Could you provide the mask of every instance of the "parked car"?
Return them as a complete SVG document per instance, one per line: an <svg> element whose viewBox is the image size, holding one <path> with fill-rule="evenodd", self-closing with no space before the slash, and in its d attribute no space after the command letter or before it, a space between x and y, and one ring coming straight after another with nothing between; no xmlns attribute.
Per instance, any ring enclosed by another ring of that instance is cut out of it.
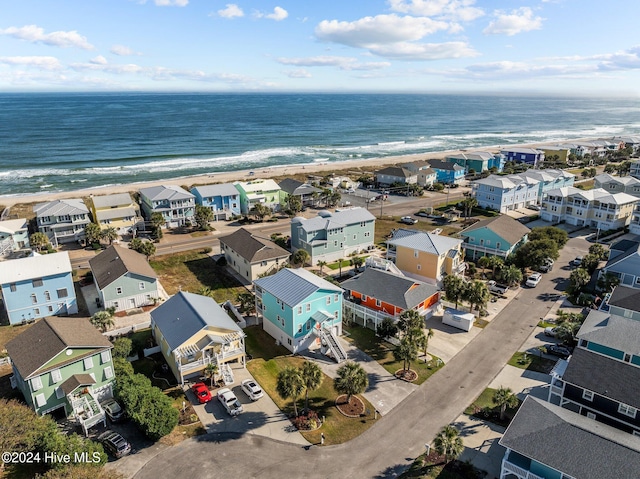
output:
<svg viewBox="0 0 640 479"><path fill-rule="evenodd" d="M583 258L582 256L577 256L577 257L572 260L571 259L570 265L578 267L579 266L582 264Z"/></svg>
<svg viewBox="0 0 640 479"><path fill-rule="evenodd" d="M531 287L533 288L537 286L543 276L539 273L532 273L527 279L525 283L526 286Z"/></svg>
<svg viewBox="0 0 640 479"><path fill-rule="evenodd" d="M416 216L431 218L431 217L435 215L433 215L424 211L421 210L421 211L416 212L415 215Z"/></svg>
<svg viewBox="0 0 640 479"><path fill-rule="evenodd" d="M413 225L419 222L418 221L418 220L409 216L403 216L400 221L405 224Z"/></svg>
<svg viewBox="0 0 640 479"><path fill-rule="evenodd" d="M501 294L505 294L508 289L509 289L507 285L499 284L495 281L491 280L487 282L487 286L490 292L492 293Z"/></svg>
<svg viewBox="0 0 640 479"><path fill-rule="evenodd" d="M546 258L538 269L539 272L545 273L549 272L553 269L554 261L550 258Z"/></svg>
<svg viewBox="0 0 640 479"><path fill-rule="evenodd" d="M124 410L117 401L113 399L110 399L100 404L101 405L110 421L113 422L118 422L124 419Z"/></svg>
<svg viewBox="0 0 640 479"><path fill-rule="evenodd" d="M131 451L131 446L129 442L124 439L121 435L113 431L108 430L100 435L98 439L103 445L104 449L115 458L120 458L130 453Z"/></svg>
<svg viewBox="0 0 640 479"><path fill-rule="evenodd" d="M557 356L563 359L564 359L568 358L571 354L571 352L567 347L560 345L553 344L546 347L546 353L552 355Z"/></svg>
<svg viewBox="0 0 640 479"><path fill-rule="evenodd" d="M197 399L200 404L204 404L212 399L212 397L208 387L204 383L200 382L194 384L191 388Z"/></svg>
<svg viewBox="0 0 640 479"><path fill-rule="evenodd" d="M538 211L542 210L540 209L542 208L538 205L529 205L527 208L531 210Z"/></svg>
<svg viewBox="0 0 640 479"><path fill-rule="evenodd" d="M263 392L259 385L252 379L247 379L242 381L241 386L244 393L253 401L255 401L263 397Z"/></svg>
<svg viewBox="0 0 640 479"><path fill-rule="evenodd" d="M243 408L241 404L233 392L228 388L222 388L217 393L217 397L223 406L231 416L236 416L243 412Z"/></svg>
<svg viewBox="0 0 640 479"><path fill-rule="evenodd" d="M558 327L546 327L544 331L544 335L551 337L557 337Z"/></svg>

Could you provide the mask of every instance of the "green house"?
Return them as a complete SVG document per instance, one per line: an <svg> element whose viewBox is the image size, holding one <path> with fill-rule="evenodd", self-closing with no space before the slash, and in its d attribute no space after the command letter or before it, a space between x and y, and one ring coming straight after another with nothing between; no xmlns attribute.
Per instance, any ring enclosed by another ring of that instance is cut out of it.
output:
<svg viewBox="0 0 640 479"><path fill-rule="evenodd" d="M60 318L50 317L41 320L6 344L6 348L11 359L13 370L11 385L23 393L26 403L40 415L51 413L56 417L68 417L77 421L86 434L88 429L99 423L105 424L105 414L99 402L113 396L114 371L111 354L112 344L85 318Z"/></svg>

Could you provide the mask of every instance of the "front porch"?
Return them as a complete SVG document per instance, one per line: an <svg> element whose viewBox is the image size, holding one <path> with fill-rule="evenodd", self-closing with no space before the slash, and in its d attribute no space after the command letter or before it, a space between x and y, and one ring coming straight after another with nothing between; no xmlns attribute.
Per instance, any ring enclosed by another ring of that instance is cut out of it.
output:
<svg viewBox="0 0 640 479"><path fill-rule="evenodd" d="M179 372L181 385L187 377L195 374L204 372L210 364L218 367L218 374L225 378L225 383L227 383L224 373L228 368L228 363L239 361L245 368L245 345L244 340L245 336L243 332L234 332L223 336L219 335L208 335L197 343L184 346L175 350L174 355L175 363Z"/></svg>
<svg viewBox="0 0 640 479"><path fill-rule="evenodd" d="M95 385L95 381L90 374L77 374L64 381L58 390L64 394L71 409L67 416L76 420L81 427L85 435L88 436L88 430L101 422L106 427L106 415L94 393L92 386Z"/></svg>

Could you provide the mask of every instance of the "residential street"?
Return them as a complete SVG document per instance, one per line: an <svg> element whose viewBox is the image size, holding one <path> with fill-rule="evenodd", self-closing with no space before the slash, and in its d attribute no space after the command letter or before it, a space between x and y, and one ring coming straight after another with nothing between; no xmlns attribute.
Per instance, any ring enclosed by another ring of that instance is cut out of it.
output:
<svg viewBox="0 0 640 479"><path fill-rule="evenodd" d="M135 477L148 478L177 476L196 467L199 475L214 476L275 478L290 477L337 478L394 477L404 470L424 449L424 444L430 442L443 426L454 421L468 404L472 402L497 375L514 352L518 351L537 323L553 305L557 294L564 289L563 283L569 275L568 261L577 255L585 252L588 244L584 239L576 238L571 240L563 250L554 272L545 276L536 289L523 288L512 302L475 338L443 368L365 433L347 444L327 447L312 446L307 449L266 438L242 434L207 435L186 441L157 455L144 466Z"/></svg>

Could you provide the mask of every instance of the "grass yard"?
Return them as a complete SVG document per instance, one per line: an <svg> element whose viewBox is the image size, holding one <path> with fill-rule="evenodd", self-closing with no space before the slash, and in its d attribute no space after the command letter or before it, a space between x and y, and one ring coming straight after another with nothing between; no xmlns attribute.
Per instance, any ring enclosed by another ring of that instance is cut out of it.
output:
<svg viewBox="0 0 640 479"><path fill-rule="evenodd" d="M507 408L505 414L505 420L499 419L500 407L493 401L493 397L497 389L491 388L486 388L481 394L470 406L465 409L464 413L468 415L472 415L492 422L498 425L506 427L516 413L522 401L518 399L518 405L514 408Z"/></svg>
<svg viewBox="0 0 640 479"><path fill-rule="evenodd" d="M212 291L213 298L219 303L229 300L235 303L238 293L247 291L225 268L217 265L215 261L206 254L199 251L193 251L168 255L158 256L149 262L159 276L162 284L169 295L176 294L179 290L195 293L206 287Z"/></svg>
<svg viewBox="0 0 640 479"><path fill-rule="evenodd" d="M531 371L549 374L557 362L554 360L540 357L540 355L526 352L516 352L508 362L509 365Z"/></svg>
<svg viewBox="0 0 640 479"><path fill-rule="evenodd" d="M339 394L333 389L333 380L324 374L322 383L319 389L310 393L309 397L311 409L317 412L320 418L325 417L325 423L318 430L310 432L302 432L304 437L313 444L320 444L320 433L325 434L325 445L341 444L350 440L361 434L375 423L374 414L374 408L364 397L360 396L368 413L365 417L355 418L348 418L340 413L335 406L335 400ZM259 383L263 389L274 401L279 408L287 414L293 415L293 405L290 399L284 400L276 393L277 374L287 366L300 367L304 360L303 358L291 357L277 357L266 361L261 358L255 358L247 364L249 371ZM299 398L297 403L299 412L304 406L304 395Z"/></svg>
<svg viewBox="0 0 640 479"><path fill-rule="evenodd" d="M287 356L292 353L283 346L277 345L274 339L267 333L263 329L259 324L255 326L250 326L244 329L246 335L245 344L246 353L251 355L255 359L259 358L268 361L276 357L283 356Z"/></svg>
<svg viewBox="0 0 640 479"><path fill-rule="evenodd" d="M349 334L345 336L345 339L350 342L370 356L385 368L389 373L393 374L404 366L402 361L396 361L393 355L394 346L376 336L374 331L368 328L353 325L345 328ZM411 368L417 372L419 378L413 383L418 385L421 384L444 365L440 359L432 355L432 359L426 363L421 357L416 361L411 363Z"/></svg>

